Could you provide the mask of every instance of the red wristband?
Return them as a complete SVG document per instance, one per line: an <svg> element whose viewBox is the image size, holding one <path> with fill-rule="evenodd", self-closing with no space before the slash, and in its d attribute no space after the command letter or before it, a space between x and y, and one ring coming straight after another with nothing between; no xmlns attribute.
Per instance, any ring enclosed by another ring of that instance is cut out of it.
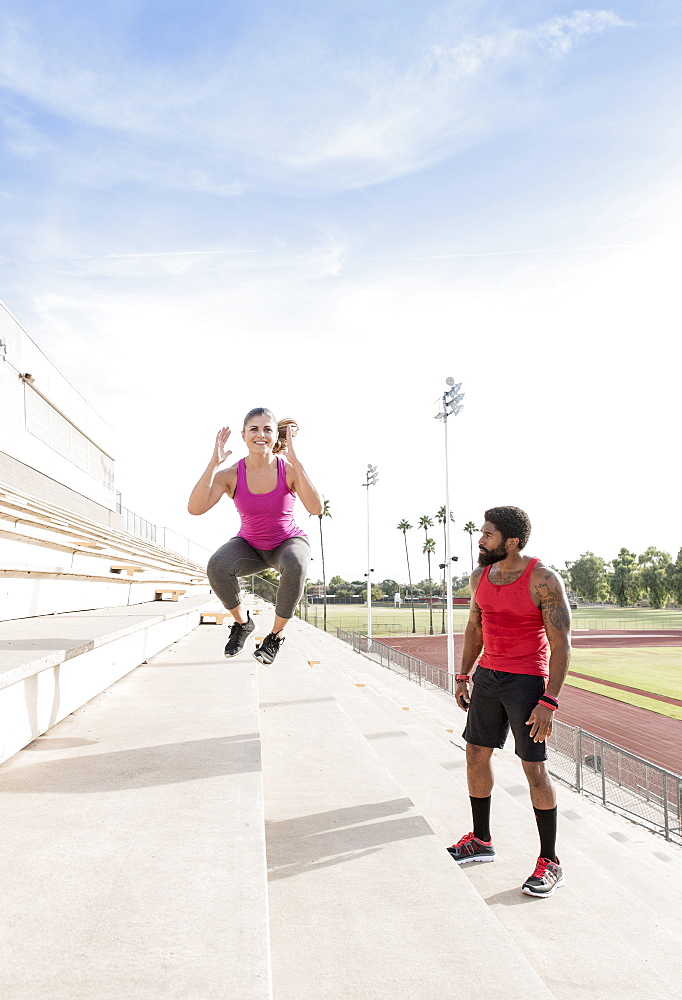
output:
<svg viewBox="0 0 682 1000"><path fill-rule="evenodd" d="M555 702L553 698L552 701L546 700L544 695L539 699L538 704L542 705L548 708L553 712L558 709L558 702Z"/></svg>
<svg viewBox="0 0 682 1000"><path fill-rule="evenodd" d="M466 674L456 674L455 679L456 683L463 682L468 682L470 679L470 675Z"/></svg>

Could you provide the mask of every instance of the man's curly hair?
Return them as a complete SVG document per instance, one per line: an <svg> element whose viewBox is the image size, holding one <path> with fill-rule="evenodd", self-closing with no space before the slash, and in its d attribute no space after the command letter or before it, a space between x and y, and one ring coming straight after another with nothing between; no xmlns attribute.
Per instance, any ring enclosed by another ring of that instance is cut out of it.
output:
<svg viewBox="0 0 682 1000"><path fill-rule="evenodd" d="M510 538L519 538L519 551L525 547L531 532L531 523L527 514L519 508L514 506L501 506L485 510L485 520L491 522L501 533L505 542Z"/></svg>

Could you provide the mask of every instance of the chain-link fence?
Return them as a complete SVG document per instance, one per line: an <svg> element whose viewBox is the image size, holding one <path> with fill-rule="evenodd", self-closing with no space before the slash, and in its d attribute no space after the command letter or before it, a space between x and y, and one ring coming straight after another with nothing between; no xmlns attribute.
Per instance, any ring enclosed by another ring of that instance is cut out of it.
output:
<svg viewBox="0 0 682 1000"><path fill-rule="evenodd" d="M682 777L664 769L579 728L555 721L548 745L549 755L548 768L555 777L584 794L597 799L605 806L664 836L675 843L682 844ZM337 636L371 659L421 685L430 684L453 694L453 678L447 671L430 665L359 633L337 628Z"/></svg>
<svg viewBox="0 0 682 1000"><path fill-rule="evenodd" d="M669 840L682 844L682 777L666 770L581 729L556 721L548 745L549 753L549 768L552 774L580 792L600 800L606 806L665 836Z"/></svg>

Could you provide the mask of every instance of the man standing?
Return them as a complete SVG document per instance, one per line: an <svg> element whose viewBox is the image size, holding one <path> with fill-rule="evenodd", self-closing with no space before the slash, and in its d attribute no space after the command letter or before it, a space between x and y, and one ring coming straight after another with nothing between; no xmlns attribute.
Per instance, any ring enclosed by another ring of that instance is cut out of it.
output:
<svg viewBox="0 0 682 1000"><path fill-rule="evenodd" d="M487 509L479 543L479 565L471 575L471 610L465 633L461 673L456 675L455 699L468 714L465 730L468 787L473 817L473 831L447 850L457 863L494 861L496 855L490 832L490 804L494 780L491 759L494 748L502 748L510 729L528 782L540 838L540 853L535 870L522 886L523 893L546 898L565 882L555 850L557 815L555 791L546 768L546 743L570 659L570 612L561 578L538 559L521 554L532 531L528 515L517 507L508 506ZM470 674L483 650L469 697Z"/></svg>

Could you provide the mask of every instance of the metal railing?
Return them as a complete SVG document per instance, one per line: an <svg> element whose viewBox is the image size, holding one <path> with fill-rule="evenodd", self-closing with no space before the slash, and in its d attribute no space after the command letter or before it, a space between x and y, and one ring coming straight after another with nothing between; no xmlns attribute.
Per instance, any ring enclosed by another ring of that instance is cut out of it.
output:
<svg viewBox="0 0 682 1000"><path fill-rule="evenodd" d="M453 694L453 677L444 669L429 664L378 641L374 637L370 640L364 635L337 627L336 631L337 637L352 645L354 650L370 657L381 665L399 673L422 686L427 683Z"/></svg>
<svg viewBox="0 0 682 1000"><path fill-rule="evenodd" d="M555 721L548 745L549 755L548 768L555 777L581 793L599 800L606 807L625 816L672 841L682 845L682 777L616 746L605 740L579 728ZM353 649L422 686L431 684L452 694L452 676L445 670L432 666L367 636L337 627L336 636L351 645Z"/></svg>
<svg viewBox="0 0 682 1000"><path fill-rule="evenodd" d="M682 844L682 777L581 729L556 721L548 745L549 753L549 769L554 776L580 792L601 801L604 806L629 817L639 824L664 835L667 840Z"/></svg>
<svg viewBox="0 0 682 1000"><path fill-rule="evenodd" d="M116 512L124 518L124 530L141 538L146 541L174 552L198 566L205 568L211 554L210 550L192 541L184 536L165 527L157 525L143 518L123 505L121 494L116 492Z"/></svg>
<svg viewBox="0 0 682 1000"><path fill-rule="evenodd" d="M277 598L278 584L263 577L257 574L240 577L240 587L243 592L258 596L275 606ZM301 598L294 612L294 616L305 620L306 605L304 598Z"/></svg>

